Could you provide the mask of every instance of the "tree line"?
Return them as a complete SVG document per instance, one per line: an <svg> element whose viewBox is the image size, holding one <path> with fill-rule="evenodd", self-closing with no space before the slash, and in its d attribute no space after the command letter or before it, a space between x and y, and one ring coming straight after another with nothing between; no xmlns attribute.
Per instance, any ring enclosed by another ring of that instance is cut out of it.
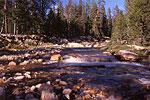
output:
<svg viewBox="0 0 150 100"><path fill-rule="evenodd" d="M104 8L105 1L103 0L99 0L97 4L94 0L93 1L89 1L89 0L85 3L84 4L82 0L79 0L79 4L75 3L71 0L69 0L67 5L63 6L62 2L60 1L57 2L53 0L1 0L0 3L0 33L11 34L45 34L51 36L69 37L76 36L86 35L90 35L94 36L98 38L102 38L105 36L111 36L112 30L112 20L110 7L108 10L108 18L106 15L105 6ZM55 5L54 5L56 2L57 6L57 9Z"/></svg>
<svg viewBox="0 0 150 100"><path fill-rule="evenodd" d="M64 6L61 1L49 0L0 0L0 33L11 34L38 34L40 35L45 34L50 36L63 37L86 36L92 36L98 39L102 39L106 37L111 37L111 39L115 44L124 40L130 43L134 41L134 43L138 43L143 44L149 42L150 36L150 0L125 0L126 4L125 5L126 9L123 12L116 4L116 7L112 9L105 9L105 0L97 0L97 2L88 0L85 3L81 0L77 3L73 2L72 0L68 0L68 4Z"/></svg>
<svg viewBox="0 0 150 100"><path fill-rule="evenodd" d="M149 45L150 43L150 1L148 0L125 0L126 2L125 6L126 10L124 13L120 10L117 11L116 21L115 21L113 29L112 41L115 43L121 43L121 41L125 40L129 45L129 43L132 44Z"/></svg>

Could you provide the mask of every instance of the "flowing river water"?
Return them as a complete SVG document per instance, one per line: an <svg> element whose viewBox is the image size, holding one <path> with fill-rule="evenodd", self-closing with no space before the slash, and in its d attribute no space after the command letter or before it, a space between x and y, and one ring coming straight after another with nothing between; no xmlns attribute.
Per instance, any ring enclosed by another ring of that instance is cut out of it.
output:
<svg viewBox="0 0 150 100"><path fill-rule="evenodd" d="M89 100L149 100L150 94L149 96L150 90L150 66L143 63L135 62L119 61L112 55L108 52L102 51L101 48L66 48L62 50L60 54L62 55L64 59L59 61L52 61L48 60L43 63L46 66L55 66L57 67L53 67L41 68L47 73L52 73L52 77L56 74L54 73L63 72L67 71L64 75L64 73L56 77L66 81L71 79L76 80L80 79L84 79L84 87L82 86L80 90L79 95L85 95L81 91L88 89L88 87L92 88L96 91L98 88L98 91L104 91L108 94L101 93L100 95L95 95L95 98L92 94L91 97L94 99L86 99ZM78 82L76 82L72 84L70 82L68 85L78 84ZM45 52L49 51L51 49L45 48ZM44 50L41 48L39 49L35 49L35 52L39 50ZM80 99L75 99L78 100L82 100ZM60 100L64 100L62 99L60 98ZM68 99L63 99L66 100Z"/></svg>
<svg viewBox="0 0 150 100"><path fill-rule="evenodd" d="M71 70L74 74L65 75L65 77L69 77L84 78L87 80L86 83L96 87L101 88L104 86L108 87L113 94L125 96L123 97L127 98L123 100L150 100L148 99L144 99L142 94L146 95L147 94L147 90L142 90L143 88L145 89L149 88L150 84L150 66L143 63L133 62L122 61L118 61L114 56L107 52L102 51L101 48L66 48L60 53L62 54L64 59L59 61L60 62L55 62L49 61L44 63L47 64L54 64L59 68L64 68L65 66L65 70ZM107 99L110 100L121 100L119 99ZM116 89L113 88L118 88Z"/></svg>

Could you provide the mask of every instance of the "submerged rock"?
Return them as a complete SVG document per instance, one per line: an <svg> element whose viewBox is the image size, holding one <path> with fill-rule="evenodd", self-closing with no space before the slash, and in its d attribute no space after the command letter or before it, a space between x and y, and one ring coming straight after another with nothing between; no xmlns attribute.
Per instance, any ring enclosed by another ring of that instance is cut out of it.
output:
<svg viewBox="0 0 150 100"><path fill-rule="evenodd" d="M5 100L5 92L4 88L0 87L0 100Z"/></svg>
<svg viewBox="0 0 150 100"><path fill-rule="evenodd" d="M32 99L35 97L31 94L27 94L25 98L25 100Z"/></svg>

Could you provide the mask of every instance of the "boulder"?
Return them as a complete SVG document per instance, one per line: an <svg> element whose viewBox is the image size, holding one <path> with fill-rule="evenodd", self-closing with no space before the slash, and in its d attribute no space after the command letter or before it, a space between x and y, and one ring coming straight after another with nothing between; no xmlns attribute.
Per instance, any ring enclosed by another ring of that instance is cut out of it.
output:
<svg viewBox="0 0 150 100"><path fill-rule="evenodd" d="M25 74L24 72L24 76L29 79L31 78L30 72L26 72Z"/></svg>
<svg viewBox="0 0 150 100"><path fill-rule="evenodd" d="M138 55L135 53L125 50L121 50L116 54L122 57L121 58L122 60L133 61L134 62L138 60Z"/></svg>
<svg viewBox="0 0 150 100"><path fill-rule="evenodd" d="M10 62L9 62L8 66L16 66L16 63L12 61Z"/></svg>
<svg viewBox="0 0 150 100"><path fill-rule="evenodd" d="M49 91L42 91L41 98L41 100L58 100L54 93L50 93Z"/></svg>
<svg viewBox="0 0 150 100"><path fill-rule="evenodd" d="M79 43L69 43L68 42L67 47L72 48L80 47L84 47L84 45Z"/></svg>
<svg viewBox="0 0 150 100"><path fill-rule="evenodd" d="M71 89L65 89L64 88L63 93L66 97L68 100L70 100L70 96L69 96L72 91Z"/></svg>
<svg viewBox="0 0 150 100"><path fill-rule="evenodd" d="M60 54L56 54L52 56L51 56L50 60L52 61L56 61L63 60L63 58Z"/></svg>
<svg viewBox="0 0 150 100"><path fill-rule="evenodd" d="M14 80L20 80L24 79L24 76L16 76L15 75Z"/></svg>

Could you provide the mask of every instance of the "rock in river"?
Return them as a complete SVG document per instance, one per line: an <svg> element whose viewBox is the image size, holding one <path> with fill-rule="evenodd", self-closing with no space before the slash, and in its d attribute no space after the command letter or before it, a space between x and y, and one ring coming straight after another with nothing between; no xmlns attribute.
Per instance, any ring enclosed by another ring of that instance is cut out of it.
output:
<svg viewBox="0 0 150 100"><path fill-rule="evenodd" d="M14 80L20 80L24 79L24 76L16 76L15 75Z"/></svg>
<svg viewBox="0 0 150 100"><path fill-rule="evenodd" d="M21 63L19 64L21 65L25 65L29 64L29 61L25 61Z"/></svg>
<svg viewBox="0 0 150 100"><path fill-rule="evenodd" d="M54 61L58 61L63 59L63 57L59 54L58 54L51 56L51 59L49 60Z"/></svg>
<svg viewBox="0 0 150 100"><path fill-rule="evenodd" d="M7 65L10 66L16 66L16 63L12 61Z"/></svg>
<svg viewBox="0 0 150 100"><path fill-rule="evenodd" d="M79 43L68 43L67 46L68 47L72 48L79 47L83 47L85 46Z"/></svg>
<svg viewBox="0 0 150 100"><path fill-rule="evenodd" d="M121 50L116 54L119 55L120 55L123 60L132 61L134 62L138 60L138 55L135 53L125 50Z"/></svg>
<svg viewBox="0 0 150 100"><path fill-rule="evenodd" d="M50 93L49 91L44 91L46 90L42 91L41 98L41 100L58 100L54 93Z"/></svg>

